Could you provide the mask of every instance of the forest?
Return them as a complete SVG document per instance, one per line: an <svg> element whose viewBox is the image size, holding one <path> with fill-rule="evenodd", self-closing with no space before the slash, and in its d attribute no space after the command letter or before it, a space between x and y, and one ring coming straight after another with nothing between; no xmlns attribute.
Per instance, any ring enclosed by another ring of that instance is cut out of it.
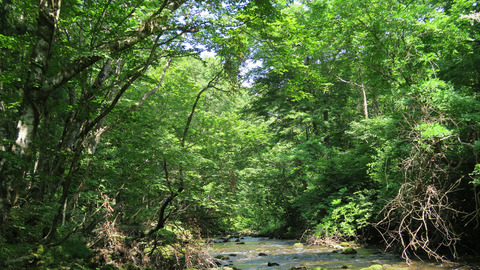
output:
<svg viewBox="0 0 480 270"><path fill-rule="evenodd" d="M261 235L302 241L307 244L320 244L326 241L354 241L375 243L402 256L407 262L422 256L439 261L460 260L467 255L480 256L480 8L476 0L66 0L0 0L0 269L205 269L211 267L205 239L231 235Z"/></svg>

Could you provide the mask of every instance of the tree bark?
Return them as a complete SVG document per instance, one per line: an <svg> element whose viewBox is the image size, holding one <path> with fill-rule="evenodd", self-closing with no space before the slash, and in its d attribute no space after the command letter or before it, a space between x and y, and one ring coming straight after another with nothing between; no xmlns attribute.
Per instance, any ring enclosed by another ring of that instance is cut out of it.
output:
<svg viewBox="0 0 480 270"><path fill-rule="evenodd" d="M26 83L24 87L24 97L20 112L19 119L17 123L17 136L11 150L12 154L22 159L22 165L15 162L2 162L2 168L0 168L0 226L7 221L10 211L17 199L19 192L25 188L25 181L22 180L29 167L34 157L32 146L39 123L40 118L45 109L44 106L48 96L42 91L41 86L44 81L51 55L51 49L53 45L54 36L61 7L61 0L40 0L38 9L37 39L31 54L29 66L29 72Z"/></svg>

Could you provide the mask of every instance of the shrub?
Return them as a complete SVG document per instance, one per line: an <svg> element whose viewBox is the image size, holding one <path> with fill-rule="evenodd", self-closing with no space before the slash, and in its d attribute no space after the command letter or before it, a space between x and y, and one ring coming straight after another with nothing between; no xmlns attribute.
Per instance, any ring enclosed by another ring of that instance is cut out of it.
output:
<svg viewBox="0 0 480 270"><path fill-rule="evenodd" d="M367 226L370 224L369 222L373 212L374 204L373 200L376 194L376 192L372 190L364 190L356 192L351 196L346 197L346 199L338 198L332 200L331 205L332 207L330 211L314 229L314 236L319 237L348 238L357 236L358 230Z"/></svg>

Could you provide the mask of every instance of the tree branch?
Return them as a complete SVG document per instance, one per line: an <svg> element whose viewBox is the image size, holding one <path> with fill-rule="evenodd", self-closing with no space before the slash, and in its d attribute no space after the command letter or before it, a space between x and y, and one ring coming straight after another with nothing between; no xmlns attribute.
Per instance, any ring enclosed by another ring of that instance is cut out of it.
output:
<svg viewBox="0 0 480 270"><path fill-rule="evenodd" d="M202 90L198 93L195 101L192 107L192 109L187 121L182 138L181 143L182 148L185 147L185 144L188 131L196 109L196 107L201 96L204 92L210 88L215 88L216 86L215 85L217 81L223 73L225 71L222 69L214 76Z"/></svg>
<svg viewBox="0 0 480 270"><path fill-rule="evenodd" d="M157 34L157 40L165 31L171 28L164 26L160 27L160 23L166 21L168 17L166 15L160 16L167 6L172 12L179 8L183 1L172 1L171 5L168 5L169 1L165 0L160 8L149 17L137 31L132 33L127 37L123 39L108 42L100 45L95 48L95 51L102 52L97 55L93 55L81 58L76 60L58 73L46 79L42 86L42 92L45 97L48 97L51 93L53 91L93 64L102 59L105 58L105 54L110 55L114 55L127 49L138 43L153 34ZM170 42L180 35L177 35L166 41ZM175 30L187 31L186 29L182 29L176 28ZM194 28L190 28L188 31L194 31Z"/></svg>

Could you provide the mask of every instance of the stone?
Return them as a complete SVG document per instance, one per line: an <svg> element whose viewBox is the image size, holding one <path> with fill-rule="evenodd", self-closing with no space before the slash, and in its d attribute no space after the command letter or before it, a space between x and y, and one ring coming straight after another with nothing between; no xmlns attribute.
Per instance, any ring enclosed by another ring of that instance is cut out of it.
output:
<svg viewBox="0 0 480 270"><path fill-rule="evenodd" d="M350 247L346 249L341 253L344 254L357 254L357 251L353 248Z"/></svg>
<svg viewBox="0 0 480 270"><path fill-rule="evenodd" d="M229 256L225 255L219 255L215 256L216 259L223 260L229 260L230 259Z"/></svg>
<svg viewBox="0 0 480 270"><path fill-rule="evenodd" d="M379 264L375 264L368 267L360 269L362 270L379 270L383 269L383 266Z"/></svg>
<svg viewBox="0 0 480 270"><path fill-rule="evenodd" d="M295 248L303 248L303 244L301 243L296 243L292 246Z"/></svg>

